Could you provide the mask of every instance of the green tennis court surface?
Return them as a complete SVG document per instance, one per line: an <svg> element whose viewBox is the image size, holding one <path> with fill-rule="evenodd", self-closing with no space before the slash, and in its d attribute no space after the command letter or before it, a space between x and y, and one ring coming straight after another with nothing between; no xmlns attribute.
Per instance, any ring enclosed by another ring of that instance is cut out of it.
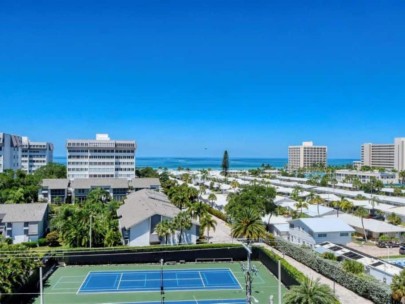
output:
<svg viewBox="0 0 405 304"><path fill-rule="evenodd" d="M242 304L245 294L245 279L239 262L231 263L194 263L171 265L164 265L162 276L160 265L143 264L86 266L69 266L60 268L44 283L44 304L55 304L91 304L95 303L106 304L156 304L161 303L161 287L163 278L164 298L166 304L214 304L218 303L233 304ZM259 273L254 277L252 293L253 297L252 303L263 303L268 304L270 295L273 295L273 302L277 304L277 279L259 262L254 261ZM38 297L34 303L40 303ZM287 290L283 287L283 293Z"/></svg>

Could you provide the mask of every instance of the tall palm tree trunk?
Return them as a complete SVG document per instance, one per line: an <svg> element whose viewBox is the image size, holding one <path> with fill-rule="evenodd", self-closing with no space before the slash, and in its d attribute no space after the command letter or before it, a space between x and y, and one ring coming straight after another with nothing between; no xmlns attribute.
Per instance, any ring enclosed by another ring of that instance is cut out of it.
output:
<svg viewBox="0 0 405 304"><path fill-rule="evenodd" d="M364 225L363 217L361 217L361 221L363 229L364 237L365 237L365 241L367 242L367 238L366 231Z"/></svg>

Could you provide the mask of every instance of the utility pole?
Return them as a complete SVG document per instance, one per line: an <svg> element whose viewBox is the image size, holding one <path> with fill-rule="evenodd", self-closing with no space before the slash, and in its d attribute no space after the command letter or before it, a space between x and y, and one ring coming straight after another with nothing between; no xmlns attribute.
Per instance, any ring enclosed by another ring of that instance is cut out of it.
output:
<svg viewBox="0 0 405 304"><path fill-rule="evenodd" d="M255 266L252 267L251 262L251 256L252 252L251 248L251 244L246 244L242 243L243 247L246 249L247 253L247 261L246 265L242 265L242 270L245 274L246 290L246 302L247 304L251 304L252 294L252 286L253 278L252 274L256 274L257 270Z"/></svg>
<svg viewBox="0 0 405 304"><path fill-rule="evenodd" d="M40 266L39 269L40 290L40 304L44 304L43 293L43 281L42 266Z"/></svg>
<svg viewBox="0 0 405 304"><path fill-rule="evenodd" d="M164 296L165 292L164 294L164 285L163 270L164 260L162 259L160 259L161 271L161 289L160 287L161 291L161 304L164 304L165 297Z"/></svg>

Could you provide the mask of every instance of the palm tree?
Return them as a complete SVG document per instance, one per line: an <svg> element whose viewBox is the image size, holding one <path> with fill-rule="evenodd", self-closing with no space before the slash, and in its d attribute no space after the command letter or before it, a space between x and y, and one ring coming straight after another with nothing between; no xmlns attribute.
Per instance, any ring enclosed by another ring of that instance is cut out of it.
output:
<svg viewBox="0 0 405 304"><path fill-rule="evenodd" d="M302 216L303 212L303 208L308 208L308 203L307 203L301 199L299 199L297 203L294 205L297 210L300 209L300 217Z"/></svg>
<svg viewBox="0 0 405 304"><path fill-rule="evenodd" d="M168 241L168 236L170 235L171 231L171 226L170 228L171 223L167 220L164 220L162 221L156 225L155 230L155 231L159 237L163 238L164 236L165 240L165 244L167 245Z"/></svg>
<svg viewBox="0 0 405 304"><path fill-rule="evenodd" d="M405 303L405 270L403 270L398 274L393 277L391 285L392 297L395 301L397 301L401 303Z"/></svg>
<svg viewBox="0 0 405 304"><path fill-rule="evenodd" d="M210 203L212 207L214 205L214 201L218 200L217 199L216 195L214 193L210 193L208 197L208 200Z"/></svg>
<svg viewBox="0 0 405 304"><path fill-rule="evenodd" d="M234 189L241 187L240 186L240 184L235 180L233 180L230 184L231 188Z"/></svg>
<svg viewBox="0 0 405 304"><path fill-rule="evenodd" d="M301 284L297 286L293 286L284 296L284 303L287 304L334 304L339 303L333 292L329 286L321 283L319 278L314 281L306 277Z"/></svg>
<svg viewBox="0 0 405 304"><path fill-rule="evenodd" d="M291 194L291 198L296 201L300 200L300 195L302 191L302 188L299 186L295 186L293 189L293 190Z"/></svg>
<svg viewBox="0 0 405 304"><path fill-rule="evenodd" d="M209 242L209 234L211 228L214 232L215 231L217 223L215 219L209 214L207 214L200 219L200 223L202 231L207 230L207 239Z"/></svg>
<svg viewBox="0 0 405 304"><path fill-rule="evenodd" d="M190 204L187 210L187 211L191 217L195 219L199 219L208 214L208 205L200 201L201 202L195 202Z"/></svg>
<svg viewBox="0 0 405 304"><path fill-rule="evenodd" d="M405 184L405 170L399 172L399 177L401 178L402 184Z"/></svg>
<svg viewBox="0 0 405 304"><path fill-rule="evenodd" d="M362 183L358 177L354 177L352 181L352 186L357 190L358 190L362 187Z"/></svg>
<svg viewBox="0 0 405 304"><path fill-rule="evenodd" d="M369 202L372 207L372 212L374 212L375 206L379 204L380 203L380 199L377 197L372 195L369 201Z"/></svg>
<svg viewBox="0 0 405 304"><path fill-rule="evenodd" d="M364 225L364 218L366 218L369 214L369 213L366 209L362 207L358 207L354 214L359 217L361 218L361 220L364 236L366 242L367 242L367 238L366 231Z"/></svg>
<svg viewBox="0 0 405 304"><path fill-rule="evenodd" d="M343 211L348 212L352 210L354 206L352 202L349 201L343 197L342 196L339 206Z"/></svg>
<svg viewBox="0 0 405 304"><path fill-rule="evenodd" d="M260 215L254 210L250 208L244 208L237 214L234 222L232 226L231 233L232 237L239 238L245 238L249 241L253 239L257 239L261 237L265 234L265 228L262 222Z"/></svg>
<svg viewBox="0 0 405 304"><path fill-rule="evenodd" d="M317 205L317 209L318 215L319 217L319 205L323 203L324 201L320 196L315 194L312 191L311 193L308 197L308 202L311 204L315 204Z"/></svg>
<svg viewBox="0 0 405 304"><path fill-rule="evenodd" d="M199 187L199 196L200 200L203 194L204 195L206 192L206 186L203 184L202 183Z"/></svg>
<svg viewBox="0 0 405 304"><path fill-rule="evenodd" d="M179 212L175 218L174 219L174 225L179 231L180 232L179 235L178 243L181 244L182 242L182 238L183 232L184 230L188 230L192 227L192 223L190 215L186 212Z"/></svg>

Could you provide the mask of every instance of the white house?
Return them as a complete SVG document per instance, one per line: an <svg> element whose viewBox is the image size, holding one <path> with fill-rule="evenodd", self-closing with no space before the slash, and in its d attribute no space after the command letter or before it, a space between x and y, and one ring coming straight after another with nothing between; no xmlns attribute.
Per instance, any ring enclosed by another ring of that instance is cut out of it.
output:
<svg viewBox="0 0 405 304"><path fill-rule="evenodd" d="M124 201L124 204L119 208L117 212L119 219L120 230L122 231L124 242L130 246L144 246L154 244L162 244L166 243L166 239L160 239L154 230L157 224L164 220L172 220L181 210L170 202L166 195L152 190L145 189L130 194ZM197 222L192 222L192 227L188 230L183 232L182 237L182 243L195 244L199 235L199 226ZM179 240L179 230L168 239L168 244L177 244Z"/></svg>
<svg viewBox="0 0 405 304"><path fill-rule="evenodd" d="M28 204L0 204L0 234L7 238L11 238L15 244L23 242L36 241L43 236L47 227L48 205L47 203L32 203Z"/></svg>
<svg viewBox="0 0 405 304"><path fill-rule="evenodd" d="M317 244L327 241L345 245L351 241L351 235L356 231L344 222L338 219L332 218L324 219L326 218L301 218L292 220L288 223L290 224L288 236L289 241L293 243L313 247Z"/></svg>

